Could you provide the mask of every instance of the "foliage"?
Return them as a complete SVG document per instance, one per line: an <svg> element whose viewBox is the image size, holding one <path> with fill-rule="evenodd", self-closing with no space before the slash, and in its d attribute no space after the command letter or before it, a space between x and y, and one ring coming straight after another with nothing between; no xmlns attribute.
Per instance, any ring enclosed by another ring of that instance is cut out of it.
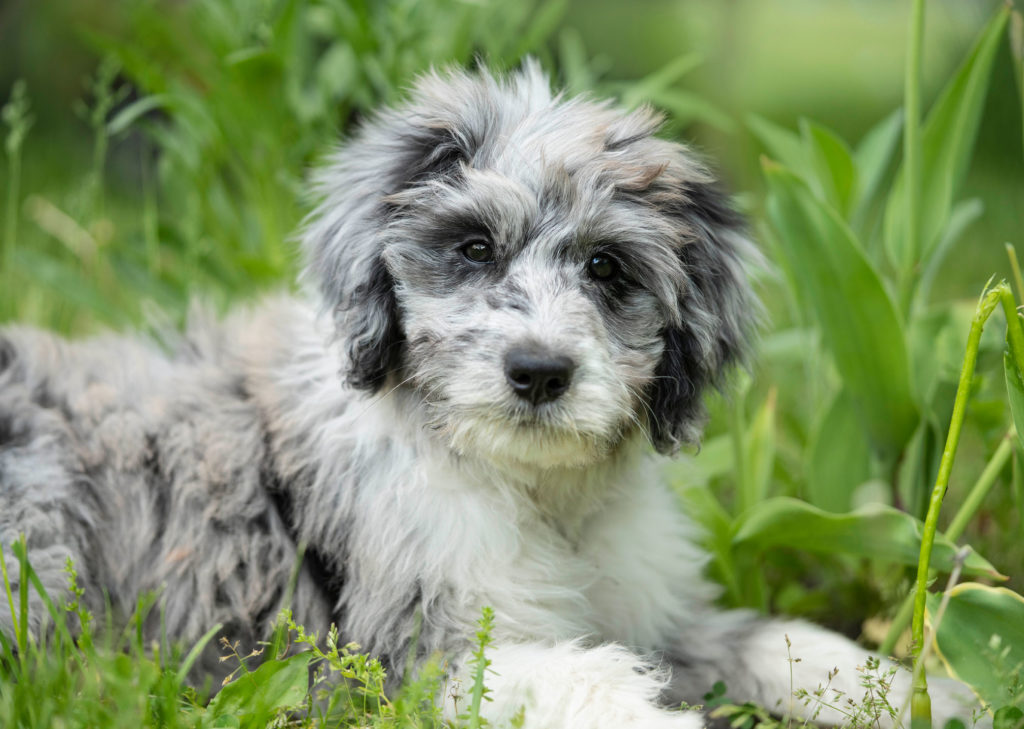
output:
<svg viewBox="0 0 1024 729"><path fill-rule="evenodd" d="M954 407L965 308L958 302L936 298L930 286L951 245L983 208L981 202L955 200L971 157L998 45L1005 39L1011 9L999 8L941 93L918 131L914 112L893 112L853 148L827 128L804 119L797 133L755 117L748 124L767 152L762 162L767 191L761 237L768 242L779 266L792 324L768 335L765 369L777 372L796 364L802 376L798 381L773 380L766 394L742 381L733 404L719 410L729 432L708 443L692 464L713 488L681 484L681 496L706 527L715 570L733 604L767 608L779 595L766 585L764 571L780 548L836 554L847 570L865 556L875 564L920 561L918 614L923 616L926 580L937 567L931 548L962 425L981 431L993 456L949 524L945 572L952 568L953 542L959 538L1006 466L1024 408L1022 372L1024 344L1011 291L1005 283L987 291L974 322ZM982 338L981 324L1001 301L1007 314L1010 352L1002 358L1000 337ZM889 651L911 617L909 600L892 621L883 649ZM1003 644L1012 656L1024 655L1024 646L1002 630ZM905 126L903 163L892 170L901 125ZM919 50L922 16L913 17L911 46ZM908 72L908 103L920 94L913 70ZM748 424L745 404L753 394L762 395ZM672 473L680 482L692 475L693 466L674 467ZM1008 390L1000 399L988 383L1006 381ZM926 525L916 520L925 517L930 483L936 483ZM779 477L788 482L786 492L807 501L777 495ZM958 673L961 652L945 654L953 671ZM951 416L950 438L943 451L940 441ZM1016 606L1008 596L998 606L1004 613ZM981 683L1002 685L990 670ZM998 624L991 619L976 626L979 632ZM920 627L914 636L918 650L925 640ZM974 683L979 672L964 671L963 678ZM907 583L889 579L894 592ZM880 501L903 507L890 512ZM975 376L975 361L986 369ZM798 454L787 463L786 450Z"/></svg>
<svg viewBox="0 0 1024 729"><path fill-rule="evenodd" d="M668 113L668 134L697 121L738 139L749 132L765 152L762 168L768 194L762 210L745 200L778 268L760 274L774 318L753 377L740 376L731 399L718 403L709 438L698 455L669 468L688 511L704 526L713 576L723 582L725 604L797 612L818 619L905 603L891 623L886 651L910 618L908 566L917 562L930 489L936 481L973 305L942 297L932 286L953 245L985 211L985 201L958 199L1009 24L1011 60L1024 103L1021 15L999 8L919 125L920 80L908 63L907 110L894 110L854 146L823 125L804 119L795 131L752 116L745 127L680 84L702 59L684 52L642 80L609 82L572 28L554 36L565 2L428 0L119 1L100 21L79 23L97 63L78 113L91 132L90 159L69 190L22 189L26 143L33 129L32 89L17 83L2 111L6 132L6 202L0 265L0 317L24 319L67 330L138 322L151 306L178 316L196 295L222 303L291 281L296 269L291 237L301 221L306 170L361 118L401 94L413 76L431 65L485 63L501 69L532 52L558 68L569 91L617 95L625 106L652 102ZM58 630L49 644L31 646L24 620L14 646L4 644L4 671L37 671L30 680L1 682L0 724L46 725L58 716L96 725L139 725L138 716L158 716L163 726L249 725L294 719L294 706L320 721L382 721L419 726L442 725L433 703L441 670L388 699L382 695L380 666L330 633L322 645L291 622L281 628L309 653L269 658L252 673L238 654L239 675L212 703L182 685L196 653L151 652L129 635L94 648L87 614L71 611L87 627L77 638ZM943 572L954 563L955 543L965 535L998 565L971 552L966 571L987 581L1024 574L1020 565L1005 564L1024 499L1024 380L991 326L977 341L977 371L969 377L964 422L967 475L949 481L958 508L924 565ZM1004 670L968 669L958 658L992 637L940 629L938 650L995 705L1016 708L1020 642L999 632ZM952 593L948 615L986 630L1017 611L1014 593L966 586ZM466 721L479 719L487 662L481 653ZM299 679L311 662L319 677L311 693L299 696ZM116 719L113 706L137 707L134 719ZM24 605L29 589L23 580L9 604ZM988 498L988 533L974 518ZM994 617L968 599L982 590ZM959 655L950 641L968 637L975 642Z"/></svg>
<svg viewBox="0 0 1024 729"><path fill-rule="evenodd" d="M4 574L4 604L19 627L14 645L0 632L0 725L25 729L49 727L180 727L189 729L287 727L310 729L392 727L454 729L486 726L479 714L479 700L487 695L484 677L493 624L493 611L485 607L473 655L477 669L469 712L453 721L444 719L438 701L445 697L445 682L439 656L408 673L400 688L390 696L385 690L386 673L378 660L361 652L355 643L341 644L337 628L332 626L322 641L293 620L289 611L283 611L279 620L281 641L274 641L240 656L239 646L222 637L223 659L236 665L212 700L188 684L187 675L196 658L220 627L216 626L187 653L166 641L144 646L141 627L154 604L153 598L142 598L126 629L118 635L109 613L99 627L84 606L73 565L68 562L69 603L54 603L33 572L23 538L12 547L20 567L18 575ZM37 637L29 632L28 590L43 598L50 626ZM16 595L9 585L18 584Z"/></svg>

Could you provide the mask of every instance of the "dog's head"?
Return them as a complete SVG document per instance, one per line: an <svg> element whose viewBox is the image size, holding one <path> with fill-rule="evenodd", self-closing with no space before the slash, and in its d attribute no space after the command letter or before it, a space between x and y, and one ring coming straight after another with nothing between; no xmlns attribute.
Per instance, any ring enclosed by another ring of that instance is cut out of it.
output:
<svg viewBox="0 0 1024 729"><path fill-rule="evenodd" d="M698 438L704 417L701 392L742 355L749 331L750 297L741 259L747 246L740 223L706 169L681 145L654 136L660 119L648 109L625 113L605 103L552 96L546 77L532 63L508 78L452 72L421 77L406 104L373 118L339 151L318 180L322 199L305 232L307 272L331 308L346 351L344 373L350 386L372 392L399 386L416 391L437 430L455 451L544 466L587 464L604 456L632 432L643 429L657 448L666 453Z"/></svg>

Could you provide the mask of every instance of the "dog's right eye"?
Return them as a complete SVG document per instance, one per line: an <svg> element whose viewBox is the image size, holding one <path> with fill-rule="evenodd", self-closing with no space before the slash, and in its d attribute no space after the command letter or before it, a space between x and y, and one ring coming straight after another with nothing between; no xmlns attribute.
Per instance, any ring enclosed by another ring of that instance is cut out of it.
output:
<svg viewBox="0 0 1024 729"><path fill-rule="evenodd" d="M483 239L475 239L466 243L462 246L461 251L465 258L474 263L490 263L494 261L494 257L493 246L487 241Z"/></svg>

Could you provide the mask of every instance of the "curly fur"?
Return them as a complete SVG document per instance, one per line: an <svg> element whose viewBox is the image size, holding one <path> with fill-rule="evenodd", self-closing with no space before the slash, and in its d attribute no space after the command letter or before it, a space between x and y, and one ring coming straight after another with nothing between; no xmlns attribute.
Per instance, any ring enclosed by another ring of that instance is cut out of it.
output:
<svg viewBox="0 0 1024 729"><path fill-rule="evenodd" d="M191 642L218 621L229 638L249 644L266 635L283 601L300 543L308 546L291 604L299 621L318 629L331 622L393 669L404 664L419 614L418 653L449 655L455 683L463 673L468 639L483 604L497 612L493 718L501 721L525 705L528 727L699 726L699 714L665 712L658 703L695 702L720 678L735 698L791 710L790 667L799 686L814 688L835 664L842 669L834 684L856 696L861 651L844 639L804 624L715 611L693 527L658 478L659 457L698 439L704 417L701 397L746 351L753 305L743 268L752 251L710 172L683 146L654 136L660 119L648 109L625 113L606 103L554 95L539 68L529 64L510 77L452 72L421 77L407 102L372 119L328 161L315 186L321 201L304 230L307 294L270 299L219 322L198 316L171 352L140 339L114 336L72 343L40 331L12 327L0 332L0 543L9 544L23 533L42 584L55 596L64 590L63 562L72 556L90 598L126 614L142 591L159 590L168 633ZM515 347L558 353L573 365L569 390L552 401L532 406L510 389L502 362ZM606 282L587 272L595 254L615 260L619 274ZM494 261L474 264L462 252L468 239L491 245ZM954 713L955 703L937 697L936 715ZM785 632L802 663L787 663ZM0 604L0 630L11 630L11 617ZM33 629L40 630L44 610L33 604ZM201 670L216 671L216 655L206 655Z"/></svg>

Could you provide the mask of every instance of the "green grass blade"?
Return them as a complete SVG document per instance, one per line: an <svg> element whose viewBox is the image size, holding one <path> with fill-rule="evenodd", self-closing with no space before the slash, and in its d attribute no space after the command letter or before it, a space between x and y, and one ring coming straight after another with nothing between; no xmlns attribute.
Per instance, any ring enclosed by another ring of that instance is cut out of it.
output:
<svg viewBox="0 0 1024 729"><path fill-rule="evenodd" d="M515 49L514 56L521 56L537 49L554 31L560 24L568 5L567 0L556 0L552 2L539 3L528 26L523 31L518 44Z"/></svg>
<svg viewBox="0 0 1024 729"><path fill-rule="evenodd" d="M900 135L903 123L903 109L897 109L866 133L853 152L854 163L858 172L860 185L858 190L855 217L862 217L876 192L892 160Z"/></svg>
<svg viewBox="0 0 1024 729"><path fill-rule="evenodd" d="M222 629L222 624L218 623L208 630L193 646L188 653L176 672L175 679L177 683L184 684L189 672L210 640Z"/></svg>
<svg viewBox="0 0 1024 729"><path fill-rule="evenodd" d="M747 124L753 135L764 147L770 157L779 162L805 180L814 178L812 163L808 156L807 149L799 135L762 117L752 114L747 117Z"/></svg>
<svg viewBox="0 0 1024 729"><path fill-rule="evenodd" d="M880 278L849 229L833 210L820 203L794 174L778 165L767 162L765 172L769 187L768 216L775 231L781 255L805 306L818 320L826 344L874 447L884 456L895 458L916 427L918 416L911 392L908 358L902 322Z"/></svg>
<svg viewBox="0 0 1024 729"><path fill-rule="evenodd" d="M855 166L850 148L840 137L830 130L816 123L803 119L801 123L801 130L811 163L822 190L823 198L828 202L845 218L849 216L859 183L857 170Z"/></svg>
<svg viewBox="0 0 1024 729"><path fill-rule="evenodd" d="M907 162L901 168L888 198L884 231L886 248L892 263L903 270L927 258L937 244L950 216L954 197L968 167L984 104L993 63L1009 14L1009 8L1003 5L984 29L962 65L946 86L933 106L923 127L921 137L921 167L920 234L918 243L909 239L911 231L906 208Z"/></svg>
<svg viewBox="0 0 1024 729"><path fill-rule="evenodd" d="M651 100L656 94L671 87L680 79L703 62L703 55L698 53L688 53L676 57L661 68L649 74L635 83L631 83L624 91L621 98L623 105L629 109Z"/></svg>
<svg viewBox="0 0 1024 729"><path fill-rule="evenodd" d="M754 416L744 436L743 442L744 455L742 463L745 471L741 480L738 509L741 514L750 509L756 508L767 496L776 456L776 426L777 390L772 388Z"/></svg>
<svg viewBox="0 0 1024 729"><path fill-rule="evenodd" d="M1021 117L1024 122L1024 18L1019 11L1013 10L1011 18L1011 31L1010 35L1015 77L1021 102ZM1022 124L1022 140L1024 140L1024 123Z"/></svg>

